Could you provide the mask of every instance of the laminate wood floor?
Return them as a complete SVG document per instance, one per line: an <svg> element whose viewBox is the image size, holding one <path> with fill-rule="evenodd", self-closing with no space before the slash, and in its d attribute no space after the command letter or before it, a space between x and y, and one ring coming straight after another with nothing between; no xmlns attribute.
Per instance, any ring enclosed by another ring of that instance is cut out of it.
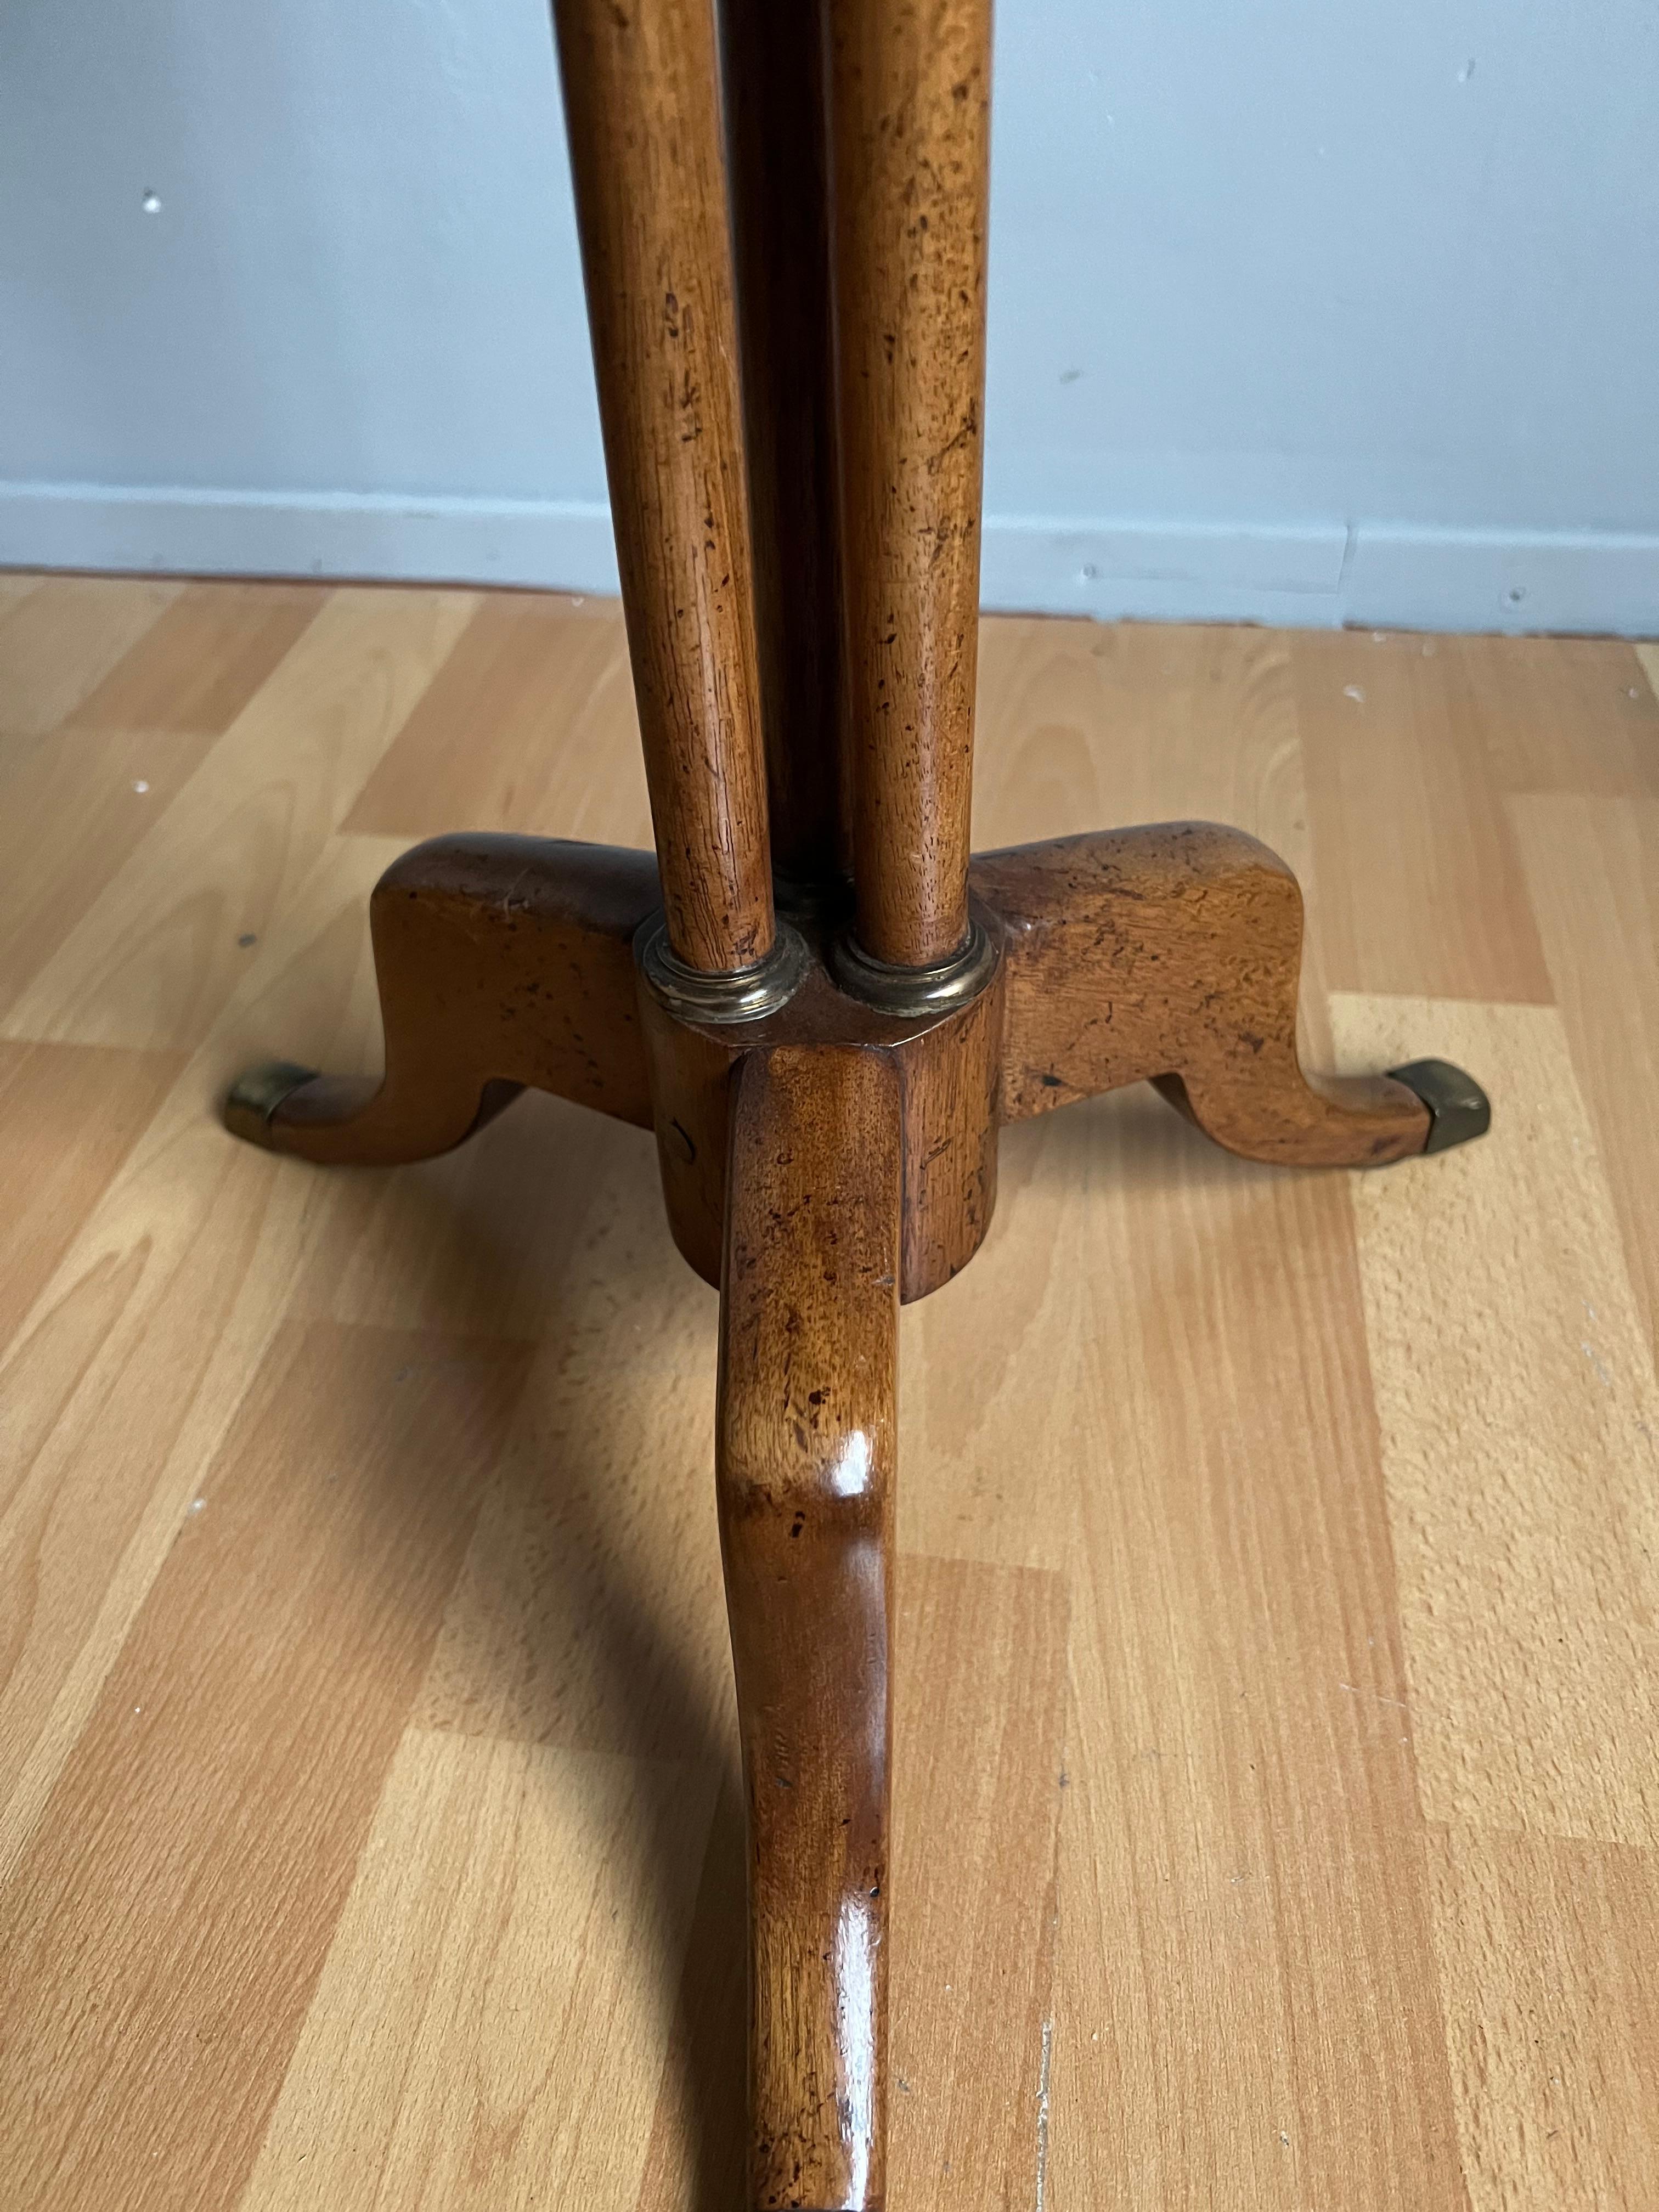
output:
<svg viewBox="0 0 1659 2212"><path fill-rule="evenodd" d="M533 1097L451 1159L395 1173L322 1171L260 1155L222 1132L215 1103L251 1058L372 1069L379 1041L363 901L389 859L428 832L483 826L648 843L623 633L614 605L549 596L5 575L0 599L0 2198L10 2210L728 2212L738 2203L744 1869L710 1462L716 1301L670 1249L647 1136ZM1182 814L1239 822L1299 867L1311 902L1305 1022L1316 1054L1346 1066L1441 1053L1478 1073L1497 1102L1488 1141L1376 1175L1273 1173L1217 1154L1147 1091L1103 1100L1009 1132L990 1242L955 1284L903 1316L895 1978L895 2212L1433 2211L1659 2206L1659 654L1622 644L1000 621L986 625L976 824L981 845Z"/></svg>

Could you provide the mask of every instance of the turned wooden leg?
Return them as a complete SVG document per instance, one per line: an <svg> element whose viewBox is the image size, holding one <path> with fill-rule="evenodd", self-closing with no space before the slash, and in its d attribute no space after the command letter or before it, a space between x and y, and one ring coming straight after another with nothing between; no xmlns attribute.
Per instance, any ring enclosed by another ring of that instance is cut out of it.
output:
<svg viewBox="0 0 1659 2212"><path fill-rule="evenodd" d="M846 667L857 942L867 961L903 969L945 963L962 952L970 928L967 888L979 595L991 41L991 0L937 0L927 7L878 0L826 0L846 628Z"/></svg>
<svg viewBox="0 0 1659 2212"><path fill-rule="evenodd" d="M1444 1147L1484 1132L1489 1111L1477 1085L1443 1062L1423 1061L1390 1075L1310 1077L1301 1069L1295 1037L1304 918L1300 890L1291 872L1260 842L1239 831L1203 823L1177 823L1082 836L980 856L971 866L972 888L1000 916L1007 938L1001 1118L1018 1119L1131 1082L1147 1079L1215 1141L1245 1158L1280 1164L1370 1165Z"/></svg>
<svg viewBox="0 0 1659 2212"><path fill-rule="evenodd" d="M736 972L763 963L774 950L775 927L752 597L752 568L739 413L738 368L713 0L663 0L626 9L608 0L555 0L554 14L617 552L672 956L697 974Z"/></svg>
<svg viewBox="0 0 1659 2212"><path fill-rule="evenodd" d="M890 1722L889 1674L901 1176L898 1075L887 1056L854 1047L783 1048L758 1051L742 1062L733 1109L720 1343L717 1482L748 1802L750 1901L749 2212L791 2206L833 2212L883 2205L884 2191L887 1856Z"/></svg>
<svg viewBox="0 0 1659 2212"><path fill-rule="evenodd" d="M633 933L660 900L655 862L648 854L550 840L483 834L437 838L405 854L378 883L371 901L371 928L385 1029L384 1079L332 1077L278 1061L246 1071L226 1100L225 1121L236 1133L274 1150L329 1164L390 1164L433 1157L459 1143L526 1086L539 1088L648 1127L653 1115L637 1013Z"/></svg>

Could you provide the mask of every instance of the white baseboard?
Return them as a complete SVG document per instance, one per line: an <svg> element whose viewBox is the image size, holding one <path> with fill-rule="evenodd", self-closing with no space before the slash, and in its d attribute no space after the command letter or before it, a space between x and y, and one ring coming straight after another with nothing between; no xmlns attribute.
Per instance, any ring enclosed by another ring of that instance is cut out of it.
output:
<svg viewBox="0 0 1659 2212"><path fill-rule="evenodd" d="M1310 627L1353 626L1473 632L1577 632L1659 635L1659 533L1449 529L1400 523L1289 526L1130 525L987 515L981 592L986 606L1153 620L1240 621Z"/></svg>
<svg viewBox="0 0 1659 2212"><path fill-rule="evenodd" d="M1401 522L1267 526L989 514L985 518L982 599L988 609L1104 617L1491 631L1563 631L1659 635L1659 533L1447 529ZM614 592L617 580L608 510L601 501L227 491L17 483L0 485L0 566L436 580Z"/></svg>
<svg viewBox="0 0 1659 2212"><path fill-rule="evenodd" d="M605 501L504 500L447 496L230 491L0 483L0 566L478 583L609 592L619 588L609 509Z"/></svg>

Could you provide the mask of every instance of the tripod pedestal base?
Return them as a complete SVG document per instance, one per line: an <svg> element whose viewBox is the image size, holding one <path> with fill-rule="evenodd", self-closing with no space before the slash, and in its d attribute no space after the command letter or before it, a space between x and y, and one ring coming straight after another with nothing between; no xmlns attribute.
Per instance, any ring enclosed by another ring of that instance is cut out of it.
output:
<svg viewBox="0 0 1659 2212"><path fill-rule="evenodd" d="M672 1005L638 958L661 902L651 854L512 836L451 836L414 848L376 886L371 920L386 1030L386 1075L378 1084L276 1064L245 1074L226 1103L228 1125L255 1143L318 1163L394 1164L430 1157L462 1141L528 1085L654 1129L672 1230L686 1259L722 1292L717 1486L749 1802L750 1914L750 2209L880 2207L884 2198L886 1878L890 1725L888 1678L898 1304L936 1289L970 1259L990 1225L1000 1126L1126 1084L1149 1079L1209 1137L1246 1158L1282 1165L1375 1166L1462 1141L1486 1127L1486 1098L1461 1071L1425 1060L1389 1075L1309 1077L1295 1045L1303 907L1295 877L1255 840L1210 824L1175 824L1074 837L981 856L969 869L970 911L989 948L977 994L944 1009L896 1016L836 981L834 913L800 920L807 957L788 1000L752 1021L707 1020Z"/></svg>

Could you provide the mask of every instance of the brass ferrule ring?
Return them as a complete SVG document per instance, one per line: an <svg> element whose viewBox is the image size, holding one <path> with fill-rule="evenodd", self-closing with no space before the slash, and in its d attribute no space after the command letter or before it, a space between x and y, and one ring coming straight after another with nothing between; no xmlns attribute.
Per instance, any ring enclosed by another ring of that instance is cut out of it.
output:
<svg viewBox="0 0 1659 2212"><path fill-rule="evenodd" d="M970 921L968 938L962 947L947 960L925 966L902 967L876 959L864 951L850 931L839 934L831 945L829 964L841 989L878 1011L901 1017L919 1017L957 1008L976 996L988 981L997 964L997 945L977 921Z"/></svg>
<svg viewBox="0 0 1659 2212"><path fill-rule="evenodd" d="M709 1024L738 1024L759 1019L785 1006L805 980L811 957L800 934L785 921L777 921L775 944L765 959L738 970L714 974L696 969L678 960L668 945L665 915L659 910L642 922L635 937L635 956L654 995L668 1012L683 1019Z"/></svg>

